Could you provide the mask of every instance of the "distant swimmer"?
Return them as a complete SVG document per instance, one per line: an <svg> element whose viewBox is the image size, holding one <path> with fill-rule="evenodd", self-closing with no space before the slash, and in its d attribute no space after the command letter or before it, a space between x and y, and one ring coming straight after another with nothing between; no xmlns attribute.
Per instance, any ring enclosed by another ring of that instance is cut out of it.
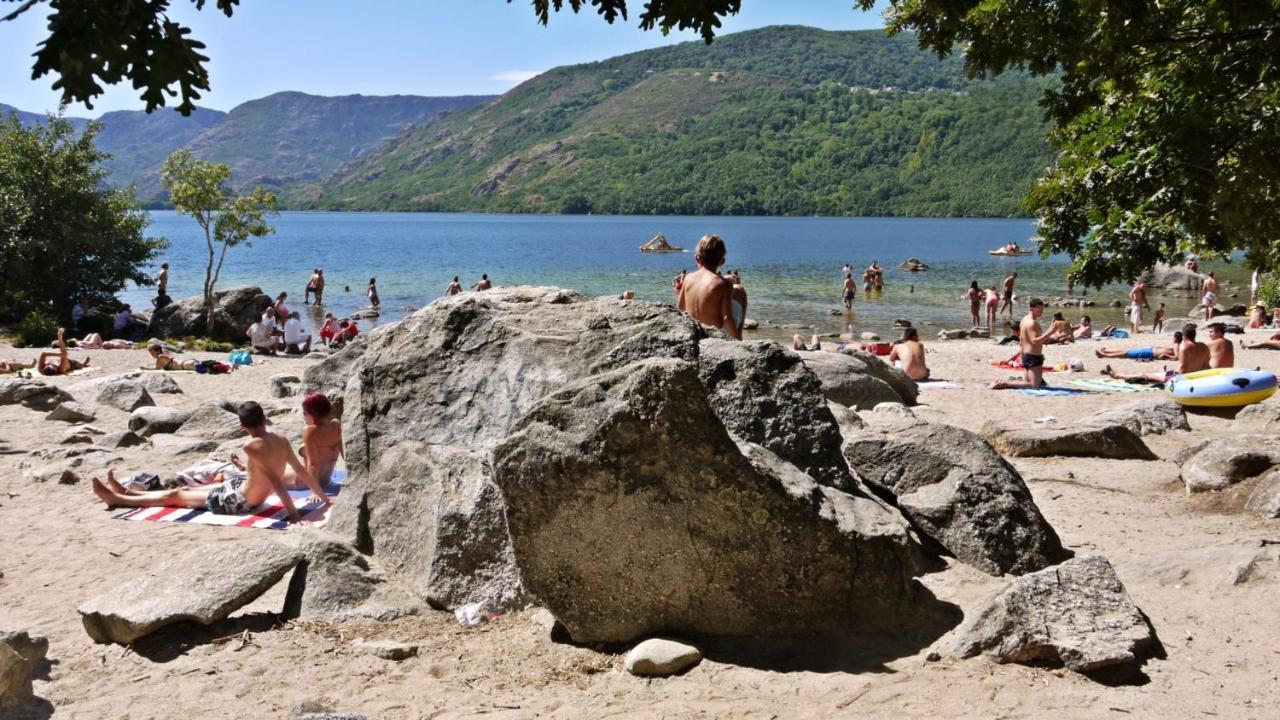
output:
<svg viewBox="0 0 1280 720"><path fill-rule="evenodd" d="M456 295L462 292L462 288L460 283L459 276L454 275L451 282L446 288L445 293L446 296L451 296Z"/></svg>
<svg viewBox="0 0 1280 720"><path fill-rule="evenodd" d="M724 240L717 235L707 234L700 239L695 252L695 260L700 268L685 278L677 300L677 307L695 320L705 325L722 329L732 338L742 340L741 329L735 322L733 286L730 281L719 275L718 270L724 263L727 251Z"/></svg>
<svg viewBox="0 0 1280 720"><path fill-rule="evenodd" d="M481 291L491 289L492 285L486 274L482 274L481 279L472 285L470 289Z"/></svg>

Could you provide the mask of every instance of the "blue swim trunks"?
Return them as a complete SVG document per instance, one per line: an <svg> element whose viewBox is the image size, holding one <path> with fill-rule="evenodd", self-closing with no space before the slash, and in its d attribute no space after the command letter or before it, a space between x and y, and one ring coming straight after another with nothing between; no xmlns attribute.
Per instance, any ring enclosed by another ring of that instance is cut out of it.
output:
<svg viewBox="0 0 1280 720"><path fill-rule="evenodd" d="M1128 359L1150 361L1155 359L1154 347L1141 347L1128 350L1126 353L1126 358Z"/></svg>

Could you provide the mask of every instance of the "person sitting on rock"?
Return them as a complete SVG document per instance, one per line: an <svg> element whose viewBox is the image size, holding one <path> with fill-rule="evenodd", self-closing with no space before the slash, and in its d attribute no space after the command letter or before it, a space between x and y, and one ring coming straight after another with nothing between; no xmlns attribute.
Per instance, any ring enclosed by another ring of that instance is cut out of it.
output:
<svg viewBox="0 0 1280 720"><path fill-rule="evenodd" d="M337 460L342 457L343 445L341 422L332 416L332 404L326 395L317 392L309 394L302 400L302 409L306 425L302 434L301 458L311 474L322 487L330 485ZM295 472L286 471L285 482L291 487L302 487Z"/></svg>
<svg viewBox="0 0 1280 720"><path fill-rule="evenodd" d="M147 351L155 363L151 366L140 366L144 370L176 371L189 370L195 370L198 361L194 359L189 359L178 361L174 355L164 352L163 348L157 344L148 345Z"/></svg>
<svg viewBox="0 0 1280 720"><path fill-rule="evenodd" d="M904 328L901 341L894 344L887 359L896 367L902 370L911 380L922 381L929 379L930 372L926 364L924 347L920 341L916 327Z"/></svg>
<svg viewBox="0 0 1280 720"><path fill-rule="evenodd" d="M110 509L120 507L169 507L206 509L215 514L234 515L246 514L262 504L274 492L286 510L290 522L298 523L302 520L284 483L285 469L291 467L313 493L309 501L329 505L330 501L307 468L299 459L286 439L267 430L268 423L260 404L250 401L241 404L238 410L241 426L251 437L244 447L247 458L247 477L235 477L214 485L145 492L130 492L114 480L112 472L108 472L106 483L95 477L91 481L93 492Z"/></svg>
<svg viewBox="0 0 1280 720"><path fill-rule="evenodd" d="M726 248L723 238L709 233L700 239L695 251L695 260L700 268L685 278L677 298L677 307L696 321L708 326L721 329L732 339L742 340L741 330L735 323L733 285L718 273L726 258Z"/></svg>
<svg viewBox="0 0 1280 720"><path fill-rule="evenodd" d="M65 329L60 327L57 331L57 352L44 352L40 354L34 366L40 374L48 376L64 375L86 367L91 363L89 357L82 361L74 360L69 358L65 338Z"/></svg>

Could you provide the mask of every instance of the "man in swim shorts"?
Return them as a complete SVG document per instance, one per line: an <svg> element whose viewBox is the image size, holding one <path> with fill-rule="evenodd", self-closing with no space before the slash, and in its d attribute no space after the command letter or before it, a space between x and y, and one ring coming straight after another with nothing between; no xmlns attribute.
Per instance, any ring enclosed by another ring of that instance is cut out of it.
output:
<svg viewBox="0 0 1280 720"><path fill-rule="evenodd" d="M1003 280L1003 290L1002 303L997 314L1003 314L1007 308L1012 316L1013 310L1013 294L1016 281L1018 276L1016 270Z"/></svg>
<svg viewBox="0 0 1280 720"><path fill-rule="evenodd" d="M1043 353L1043 343L1056 332L1052 328L1046 332L1042 332L1039 320L1044 311L1044 302L1039 298L1032 298L1029 303L1029 311L1019 324L1018 335L1021 352L1021 362L1024 372L1024 380L996 381L991 384L990 389L1014 389L1018 388L1039 389L1043 383L1043 368L1045 360Z"/></svg>
<svg viewBox="0 0 1280 720"><path fill-rule="evenodd" d="M1139 331L1142 320L1143 309L1148 306L1146 295L1146 284L1140 281L1131 289L1129 296L1132 303L1129 308L1129 316L1130 330L1131 334L1135 334Z"/></svg>
<svg viewBox="0 0 1280 720"><path fill-rule="evenodd" d="M1210 271L1203 285L1204 294L1202 300L1202 305L1204 309L1204 316L1205 322L1209 322L1213 316L1214 308L1219 290L1219 284L1215 276L1214 272Z"/></svg>
<svg viewBox="0 0 1280 720"><path fill-rule="evenodd" d="M1094 351L1097 358L1128 359L1142 361L1151 361L1156 359L1167 360L1177 359L1178 350L1183 340L1183 333L1175 330L1172 346L1163 348L1145 347L1132 348L1127 350L1100 348Z"/></svg>
<svg viewBox="0 0 1280 720"><path fill-rule="evenodd" d="M845 310L851 309L856 295L854 282L850 271L845 274L842 299Z"/></svg>

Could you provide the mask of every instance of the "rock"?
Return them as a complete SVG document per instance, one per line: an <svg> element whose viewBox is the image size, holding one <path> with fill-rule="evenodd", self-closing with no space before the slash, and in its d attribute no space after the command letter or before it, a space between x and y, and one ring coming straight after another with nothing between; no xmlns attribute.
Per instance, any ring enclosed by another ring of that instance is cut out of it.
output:
<svg viewBox="0 0 1280 720"><path fill-rule="evenodd" d="M0 631L0 644L6 645L35 667L46 658L49 642L47 638L40 636L32 636L26 631Z"/></svg>
<svg viewBox="0 0 1280 720"><path fill-rule="evenodd" d="M970 612L953 636L956 655L969 658L985 651L999 662L1031 663L1041 661L1060 662L1073 671L1085 673L1116 665L1136 666L1159 649L1159 643L1148 621L1129 596L1108 561L1100 556L1085 556L1014 580L1011 585Z"/></svg>
<svg viewBox="0 0 1280 720"><path fill-rule="evenodd" d="M742 439L767 448L823 484L845 489L852 481L842 454L839 428L824 399L820 382L795 353L771 341L742 342L707 338L699 344L698 374L706 388L712 409L728 431Z"/></svg>
<svg viewBox="0 0 1280 720"><path fill-rule="evenodd" d="M949 340L966 339L969 335L969 331L964 329L954 329L950 330L944 329L939 331L938 335L939 339Z"/></svg>
<svg viewBox="0 0 1280 720"><path fill-rule="evenodd" d="M155 402L141 382L126 380L121 380L103 385L97 396L97 402L127 412L131 412L139 407L154 406Z"/></svg>
<svg viewBox="0 0 1280 720"><path fill-rule="evenodd" d="M625 671L637 676L657 676L662 677L678 674L698 664L702 658L702 653L695 647L670 640L654 638L642 642L627 653L624 662Z"/></svg>
<svg viewBox="0 0 1280 720"><path fill-rule="evenodd" d="M102 432L92 426L78 426L70 428L64 433L59 441L60 444L93 444Z"/></svg>
<svg viewBox="0 0 1280 720"><path fill-rule="evenodd" d="M1280 464L1280 441L1265 435L1243 435L1209 443L1183 462L1181 468L1181 477L1189 493L1222 490L1244 480L1258 476Z"/></svg>
<svg viewBox="0 0 1280 720"><path fill-rule="evenodd" d="M147 574L118 586L78 607L86 631L95 642L128 644L166 625L182 621L192 621L207 625L222 619L257 598L274 585L302 559L302 552L271 541L206 544L183 556L148 570Z"/></svg>
<svg viewBox="0 0 1280 720"><path fill-rule="evenodd" d="M1165 586L1214 588L1235 586L1255 581L1266 580L1280 575L1280 548L1273 546L1260 546L1257 540L1220 545L1131 556L1121 567L1125 577Z"/></svg>
<svg viewBox="0 0 1280 720"><path fill-rule="evenodd" d="M1242 317L1248 314L1248 306L1238 303L1226 308L1220 313L1215 312L1215 315L1220 315L1238 317ZM1230 297L1237 297L1233 293Z"/></svg>
<svg viewBox="0 0 1280 720"><path fill-rule="evenodd" d="M162 456L171 457L195 453L209 453L217 449L219 443L215 440L164 433L150 435L149 440L154 451Z"/></svg>
<svg viewBox="0 0 1280 720"><path fill-rule="evenodd" d="M899 265L898 269L911 272L917 272L926 271L929 269L927 265L915 258L908 258Z"/></svg>
<svg viewBox="0 0 1280 720"><path fill-rule="evenodd" d="M143 444L147 440L128 430L109 433L97 439L96 444L102 447L115 449L131 447Z"/></svg>
<svg viewBox="0 0 1280 720"><path fill-rule="evenodd" d="M947 425L923 423L886 432L871 428L847 437L843 452L851 468L870 485L892 495L901 511L925 534L937 541L959 560L993 575L1022 574L1042 569L1069 557L1053 528L1042 515L1020 474L977 434Z"/></svg>
<svg viewBox="0 0 1280 720"><path fill-rule="evenodd" d="M5 643L0 643L0 712L15 709L24 704L33 697L33 685L32 681L33 665Z"/></svg>
<svg viewBox="0 0 1280 720"><path fill-rule="evenodd" d="M149 394L175 394L183 392L177 383L169 373L158 371L147 371L135 370L126 373L99 378L78 383L71 388L76 391L100 392L105 386L118 382L134 382L140 384Z"/></svg>
<svg viewBox="0 0 1280 720"><path fill-rule="evenodd" d="M382 640L370 641L363 638L357 638L353 643L353 648L358 651L374 655L379 658L394 661L401 661L418 655L419 645Z"/></svg>
<svg viewBox="0 0 1280 720"><path fill-rule="evenodd" d="M912 404L916 402L918 391L916 384L898 370L887 365L874 355L861 351L849 353L806 352L797 352L806 365L819 379L823 393L828 400L856 410L867 410L882 402L898 402Z"/></svg>
<svg viewBox="0 0 1280 720"><path fill-rule="evenodd" d="M866 424L882 431L892 431L903 430L926 423L918 418L912 410L897 402L884 402L878 404L869 411L860 416Z"/></svg>
<svg viewBox="0 0 1280 720"><path fill-rule="evenodd" d="M380 316L380 310L372 308L368 308L366 309L359 310L349 315L352 320L379 318Z"/></svg>
<svg viewBox="0 0 1280 720"><path fill-rule="evenodd" d="M61 403L45 416L45 420L76 423L93 421L96 417L97 406L83 404L72 400L68 400Z"/></svg>
<svg viewBox="0 0 1280 720"><path fill-rule="evenodd" d="M697 359L702 330L686 316L665 305L613 299L591 300L561 289L515 287L443 298L397 323L380 327L305 372L304 390L344 393L346 453L350 479L330 516L328 529L412 581L433 606L450 609L476 602L501 609L521 607L527 600L510 540L501 493L493 480L489 452L542 397L575 379L649 356Z"/></svg>
<svg viewBox="0 0 1280 720"><path fill-rule="evenodd" d="M1280 407L1273 403L1262 402L1250 405L1245 407L1235 416L1234 425L1244 431L1273 430L1280 429Z"/></svg>
<svg viewBox="0 0 1280 720"><path fill-rule="evenodd" d="M1125 306L1124 302L1120 300L1113 300L1108 303L1108 307L1116 308L1120 308Z"/></svg>
<svg viewBox="0 0 1280 720"><path fill-rule="evenodd" d="M869 331L864 331L859 335L863 341L880 341L880 336L876 333Z"/></svg>
<svg viewBox="0 0 1280 720"><path fill-rule="evenodd" d="M270 377L272 397L280 398L289 397L298 394L302 384L302 379L298 376L294 374L275 374Z"/></svg>
<svg viewBox="0 0 1280 720"><path fill-rule="evenodd" d="M968 337L972 338L989 339L991 336L990 330L987 328L974 327L968 331Z"/></svg>
<svg viewBox="0 0 1280 720"><path fill-rule="evenodd" d="M1077 424L1099 426L1118 424L1127 428L1136 435L1162 434L1174 430L1191 431L1185 411L1181 405L1169 398L1159 398L1138 401L1089 415L1079 420Z"/></svg>
<svg viewBox="0 0 1280 720"><path fill-rule="evenodd" d="M828 310L827 315L830 316L839 316L842 314L842 310L833 308Z"/></svg>
<svg viewBox="0 0 1280 720"><path fill-rule="evenodd" d="M54 409L60 403L70 401L74 399L70 394L55 385L39 380L23 378L0 379L0 405L8 405L20 403L29 409L45 411Z"/></svg>
<svg viewBox="0 0 1280 720"><path fill-rule="evenodd" d="M1173 266L1163 263L1157 263L1153 269L1146 272L1139 276L1139 281L1146 282L1151 288L1164 288L1162 289L1200 292L1203 285L1203 276L1188 269L1183 266Z"/></svg>
<svg viewBox="0 0 1280 720"><path fill-rule="evenodd" d="M212 333L207 332L203 296L194 296L166 306L153 314L147 332L151 338L180 338L192 336L208 337L215 340L237 343L243 343L249 326L258 321L266 308L274 302L257 287L240 286L214 292L214 324Z"/></svg>
<svg viewBox="0 0 1280 720"><path fill-rule="evenodd" d="M757 320L750 318L745 318L742 323L741 330L757 330L761 324Z"/></svg>
<svg viewBox="0 0 1280 720"><path fill-rule="evenodd" d="M1259 481L1250 495L1246 503L1246 509L1265 519L1280 519L1280 471L1273 471Z"/></svg>
<svg viewBox="0 0 1280 720"><path fill-rule="evenodd" d="M325 394L333 404L333 417L342 418L344 409L344 393L349 382L356 381L356 369L362 360L368 341L368 333L360 336L340 350L325 357L322 361L307 368L303 375L302 393L306 394L317 392Z"/></svg>
<svg viewBox="0 0 1280 720"><path fill-rule="evenodd" d="M356 610L374 594L383 578L371 570L368 560L347 543L326 532L311 528L303 528L290 533L304 556L291 582L298 589L290 595L300 600L298 607L287 609L286 614L303 618L339 622L363 614Z"/></svg>
<svg viewBox="0 0 1280 720"><path fill-rule="evenodd" d="M24 472L24 476L37 483L54 482L61 484L77 484L80 480L80 476L65 464L56 464L31 468Z"/></svg>
<svg viewBox="0 0 1280 720"><path fill-rule="evenodd" d="M694 365L675 359L648 359L574 383L544 397L493 451L493 473L505 499L508 524L524 582L578 642L626 642L655 633L774 636L893 631L938 619L943 607L912 579L931 563L901 515L856 485L849 493L824 486L760 446L735 442L717 419Z"/></svg>
<svg viewBox="0 0 1280 720"><path fill-rule="evenodd" d="M1016 457L1037 457L1060 456L1153 460L1158 458L1135 433L1123 425L1073 425L1022 427L1013 429L1000 427L993 422L987 422L980 432L1002 455Z"/></svg>
<svg viewBox="0 0 1280 720"><path fill-rule="evenodd" d="M138 408L132 412L128 424L129 429L141 437L148 437L153 434L160 433L176 433L192 415L192 411L180 410L175 408L152 406Z"/></svg>
<svg viewBox="0 0 1280 720"><path fill-rule="evenodd" d="M850 434L862 429L866 424L856 411L839 404L827 400L827 405L836 421L842 437L846 437Z"/></svg>
<svg viewBox="0 0 1280 720"><path fill-rule="evenodd" d="M225 440L243 438L245 433L241 426L239 417L235 412L229 411L217 401L204 403L196 408L174 433L181 436L214 440Z"/></svg>
<svg viewBox="0 0 1280 720"><path fill-rule="evenodd" d="M912 328L912 321L902 318L898 318L893 321L893 326L896 328Z"/></svg>

